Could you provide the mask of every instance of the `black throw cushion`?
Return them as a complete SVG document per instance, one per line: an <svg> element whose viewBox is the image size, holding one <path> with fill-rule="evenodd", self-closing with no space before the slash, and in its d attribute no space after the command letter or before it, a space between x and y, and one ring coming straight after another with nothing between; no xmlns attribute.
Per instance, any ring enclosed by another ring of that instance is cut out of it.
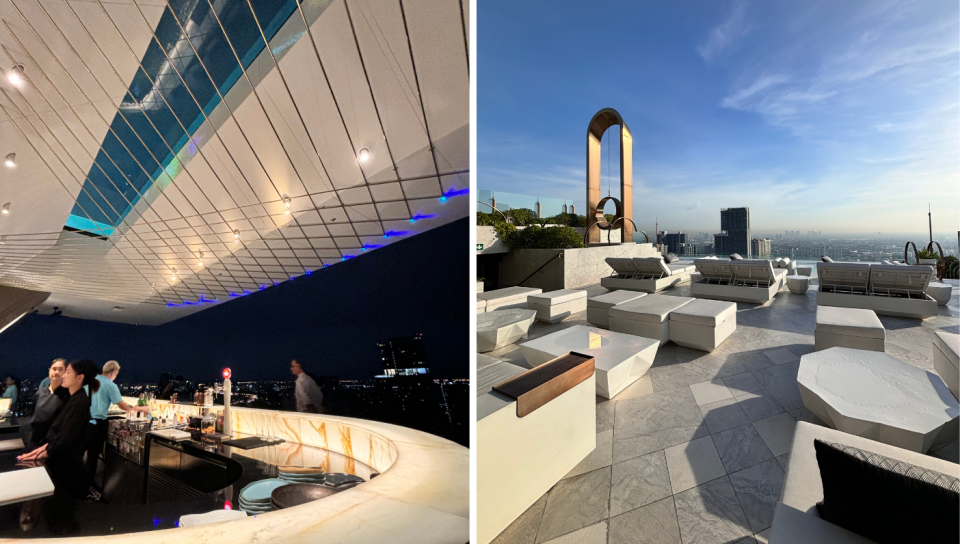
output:
<svg viewBox="0 0 960 544"><path fill-rule="evenodd" d="M823 262L829 263L833 263L834 262L833 259L825 255L824 254L821 258Z"/></svg>
<svg viewBox="0 0 960 544"><path fill-rule="evenodd" d="M730 259L733 260L742 260L742 258L738 253L734 253L730 255Z"/></svg>
<svg viewBox="0 0 960 544"><path fill-rule="evenodd" d="M679 260L679 259L675 254L671 253L667 253L665 257L664 256L664 261L667 263L673 263Z"/></svg>
<svg viewBox="0 0 960 544"><path fill-rule="evenodd" d="M938 543L957 543L960 539L960 494L944 487L883 468L825 442L816 439L814 443L824 492L824 500L816 505L822 519L882 544L913 542Z"/></svg>

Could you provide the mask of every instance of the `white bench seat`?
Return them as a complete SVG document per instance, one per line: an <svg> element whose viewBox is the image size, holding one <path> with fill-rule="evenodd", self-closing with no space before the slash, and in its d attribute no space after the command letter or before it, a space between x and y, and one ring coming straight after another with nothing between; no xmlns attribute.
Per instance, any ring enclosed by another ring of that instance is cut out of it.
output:
<svg viewBox="0 0 960 544"><path fill-rule="evenodd" d="M618 290L587 299L587 321L592 324L605 328L609 328L609 309L617 305L646 296L646 293L626 290Z"/></svg>
<svg viewBox="0 0 960 544"><path fill-rule="evenodd" d="M536 317L538 321L549 323L556 323L576 313L584 312L587 307L586 290L571 290L563 289L544 293L532 294L527 297L527 309L536 310Z"/></svg>
<svg viewBox="0 0 960 544"><path fill-rule="evenodd" d="M609 327L611 331L635 335L658 340L663 344L669 341L669 313L695 300L691 297L681 297L651 294L641 298L614 306L609 311Z"/></svg>

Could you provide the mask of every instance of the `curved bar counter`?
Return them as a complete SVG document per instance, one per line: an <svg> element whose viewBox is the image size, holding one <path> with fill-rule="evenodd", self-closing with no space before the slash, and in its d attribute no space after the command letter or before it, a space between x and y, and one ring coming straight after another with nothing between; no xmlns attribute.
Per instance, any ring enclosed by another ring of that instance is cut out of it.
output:
<svg viewBox="0 0 960 544"><path fill-rule="evenodd" d="M369 543L413 543L462 544L469 541L469 450L445 439L415 430L380 422L335 416L263 410L233 407L232 412L234 434L267 434L284 439L289 445L288 456L300 455L295 450L325 449L365 465L381 475L356 487L311 503L242 519L195 527L155 530L114 535L56 539L62 543L133 542L138 544L171 543L233 544L255 542L312 543L331 542ZM155 401L154 416L196 415L200 407ZM257 458L258 450L238 450L248 457ZM215 406L212 410L219 413L223 406ZM134 404L136 399L124 399Z"/></svg>

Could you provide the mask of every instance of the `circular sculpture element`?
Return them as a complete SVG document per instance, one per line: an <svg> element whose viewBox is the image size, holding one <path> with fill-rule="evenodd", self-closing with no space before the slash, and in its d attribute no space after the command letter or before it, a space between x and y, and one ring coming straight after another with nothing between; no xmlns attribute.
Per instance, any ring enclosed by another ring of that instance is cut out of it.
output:
<svg viewBox="0 0 960 544"><path fill-rule="evenodd" d="M597 206L596 217L596 224L599 229L604 230L610 230L617 222L623 218L622 205L620 201L616 198L611 196L607 196L600 200ZM613 222L607 222L606 218L604 214L605 205L608 201L612 201L615 205L615 217Z"/></svg>

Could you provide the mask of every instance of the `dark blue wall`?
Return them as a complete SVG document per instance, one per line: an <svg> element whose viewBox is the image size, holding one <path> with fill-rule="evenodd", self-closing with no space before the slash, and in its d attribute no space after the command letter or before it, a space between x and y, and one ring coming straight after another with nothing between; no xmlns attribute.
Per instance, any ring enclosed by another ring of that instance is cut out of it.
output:
<svg viewBox="0 0 960 544"><path fill-rule="evenodd" d="M165 370L194 381L215 379L224 365L233 368L235 380L289 379L289 359L304 359L311 373L365 379L381 372L377 340L423 332L428 361L435 377L466 378L469 374L469 317L474 283L469 279L468 222L464 219L327 268L208 309L161 326L150 327L29 314L0 335L0 373L11 373L20 378L45 376L48 363L55 357L90 358L101 364L115 358L123 366L118 382L155 381Z"/></svg>

